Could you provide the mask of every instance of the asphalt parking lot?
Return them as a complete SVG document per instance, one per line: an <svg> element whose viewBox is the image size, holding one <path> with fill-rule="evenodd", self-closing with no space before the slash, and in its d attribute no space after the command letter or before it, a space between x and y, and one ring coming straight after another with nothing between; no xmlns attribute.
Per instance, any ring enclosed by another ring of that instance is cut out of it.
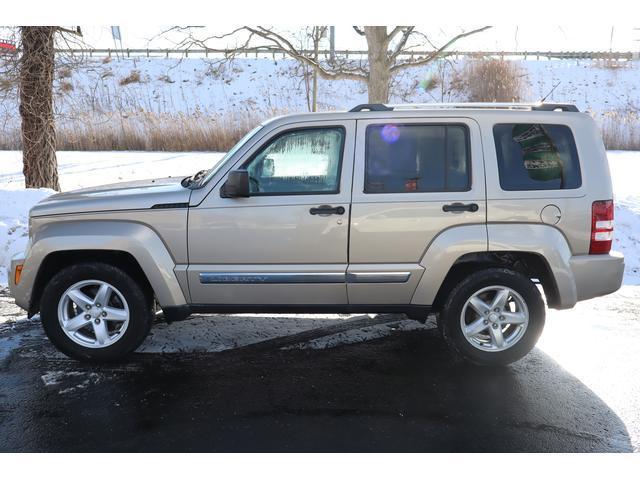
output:
<svg viewBox="0 0 640 480"><path fill-rule="evenodd" d="M275 333L260 335L261 318L233 318L233 325L244 325L244 330L228 330L225 339L203 335L199 344L196 332L213 331L226 320L220 316L201 316L168 326L159 324L156 335L125 363L106 366L83 365L58 354L47 340L37 320L27 321L5 292L0 292L0 451L251 451L263 451L574 452L628 452L640 449L640 318L640 287L626 287L613 296L584 303L571 312L552 312L539 347L523 360L509 367L492 369L466 366L452 361L432 323L424 325L394 316L342 318L325 323L318 318L296 331L272 329ZM153 347L160 339L182 345L181 351ZM184 336L193 337L194 343L185 342ZM277 319L278 328L287 320Z"/></svg>

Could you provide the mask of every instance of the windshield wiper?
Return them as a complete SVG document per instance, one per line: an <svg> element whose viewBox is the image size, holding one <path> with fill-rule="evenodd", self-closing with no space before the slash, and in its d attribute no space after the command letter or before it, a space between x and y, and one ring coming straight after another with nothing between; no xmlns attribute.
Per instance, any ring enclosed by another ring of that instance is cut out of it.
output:
<svg viewBox="0 0 640 480"><path fill-rule="evenodd" d="M181 182L182 186L184 187L188 187L197 182L201 180L208 171L209 170L201 170L191 176L187 177L185 177Z"/></svg>

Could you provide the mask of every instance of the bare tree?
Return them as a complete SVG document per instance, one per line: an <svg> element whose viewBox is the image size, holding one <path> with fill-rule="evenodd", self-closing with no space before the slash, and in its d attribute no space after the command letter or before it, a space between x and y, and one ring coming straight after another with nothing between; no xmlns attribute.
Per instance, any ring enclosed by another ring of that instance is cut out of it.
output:
<svg viewBox="0 0 640 480"><path fill-rule="evenodd" d="M369 103L386 103L389 99L391 82L395 75L402 70L431 63L437 59L446 57L451 54L450 47L463 38L485 31L492 27L486 26L459 33L439 46L430 41L427 35L416 30L414 26L397 26L393 27L377 26L354 27L355 31L367 40L367 62L342 58L330 58L322 61L316 50L310 52L297 48L288 36L269 27L257 26L244 26L224 35L199 38L192 33L191 27L174 27L173 31L187 32L187 36L180 42L181 46L197 45L206 49L209 41L218 40L243 32L247 34L243 43L230 51L226 58L233 56L235 52L249 47L258 48L266 52L282 53L310 67L323 79L351 79L367 83ZM433 50L424 55L415 55L416 46L424 48L426 44Z"/></svg>
<svg viewBox="0 0 640 480"><path fill-rule="evenodd" d="M415 30L415 26L396 26L389 31L386 26L367 26L353 28L360 35L365 37L368 45L368 75L366 80L368 85L368 95L370 103L386 103L389 98L391 81L396 73L407 69L428 64L437 59L447 57L450 53L449 48L462 38L479 33L490 28L490 25L457 34L440 46L435 46L426 35ZM433 49L432 53L422 56L414 56L411 52L417 45L413 44L417 39L420 45L429 44Z"/></svg>
<svg viewBox="0 0 640 480"><path fill-rule="evenodd" d="M313 112L317 111L318 105L318 74L317 70L308 64L297 62L295 67L291 68L291 76L297 78L302 77L308 111ZM299 45L301 50L309 50L312 57L315 61L320 61L320 49L322 40L326 37L329 27L325 26L309 26L300 31Z"/></svg>
<svg viewBox="0 0 640 480"><path fill-rule="evenodd" d="M53 86L55 63L55 46L56 34L70 33L76 35L81 35L79 27L75 30L54 26L22 26L20 30L20 42L19 79L20 101L19 109L22 121L23 170L26 188L49 188L60 190L57 168L56 147L53 101Z"/></svg>
<svg viewBox="0 0 640 480"><path fill-rule="evenodd" d="M327 33L328 27L326 26L313 26L309 35L311 38L313 45L313 59L316 63L319 62L319 51L320 43ZM311 111L315 112L317 111L318 91L318 69L313 67L312 90L312 94Z"/></svg>

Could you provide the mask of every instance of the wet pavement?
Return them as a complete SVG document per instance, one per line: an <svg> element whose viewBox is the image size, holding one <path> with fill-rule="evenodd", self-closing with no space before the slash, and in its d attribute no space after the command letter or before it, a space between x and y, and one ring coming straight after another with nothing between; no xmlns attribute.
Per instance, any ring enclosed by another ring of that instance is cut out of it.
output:
<svg viewBox="0 0 640 480"><path fill-rule="evenodd" d="M640 376L632 374L640 363L637 287L603 303L583 304L582 310L552 314L539 348L513 366L492 369L466 366L452 361L432 323L407 327L412 321L386 315L370 321L388 327L382 335L348 336L368 321L362 317L337 322L215 351L171 353L137 353L124 363L107 366L88 366L63 357L48 343L37 320L31 321L0 291L0 451L334 451L503 452L578 452L637 451L640 420L637 413ZM343 334L345 341L331 343L329 348L303 348L310 342ZM188 320L192 325L215 328L217 316L204 316ZM566 339L578 321L583 327L581 343ZM609 314L625 322L613 322L597 310L611 312L613 304L621 307ZM609 345L602 335L621 340ZM179 322L168 331L180 335ZM599 347L584 346L589 340ZM257 320L249 328L260 328Z"/></svg>

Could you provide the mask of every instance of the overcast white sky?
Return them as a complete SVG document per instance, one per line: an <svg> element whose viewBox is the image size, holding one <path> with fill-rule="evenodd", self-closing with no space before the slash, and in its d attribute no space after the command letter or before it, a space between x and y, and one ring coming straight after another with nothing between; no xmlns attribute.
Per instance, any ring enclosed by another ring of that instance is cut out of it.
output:
<svg viewBox="0 0 640 480"><path fill-rule="evenodd" d="M630 25L614 25L612 38L612 26L594 25L562 27L558 26L524 25L526 26L497 26L492 29L462 40L455 48L461 50L510 50L598 51L611 50L624 51L640 51L640 30L636 30ZM177 41L179 36L175 35L171 38L153 38L168 27L136 24L121 26L123 46L127 48L167 48L173 46L172 40ZM110 26L82 26L86 43L96 48L109 48L114 46ZM336 26L337 49L364 49L364 40L354 32L350 26ZM437 45L459 32L477 27L473 25L467 25L463 27L419 26L420 31L428 34L430 39ZM200 30L202 36L214 35L228 32L236 28L231 24L228 28L219 26ZM211 46L224 47L228 40L212 43ZM280 29L292 31L297 28L289 26Z"/></svg>

